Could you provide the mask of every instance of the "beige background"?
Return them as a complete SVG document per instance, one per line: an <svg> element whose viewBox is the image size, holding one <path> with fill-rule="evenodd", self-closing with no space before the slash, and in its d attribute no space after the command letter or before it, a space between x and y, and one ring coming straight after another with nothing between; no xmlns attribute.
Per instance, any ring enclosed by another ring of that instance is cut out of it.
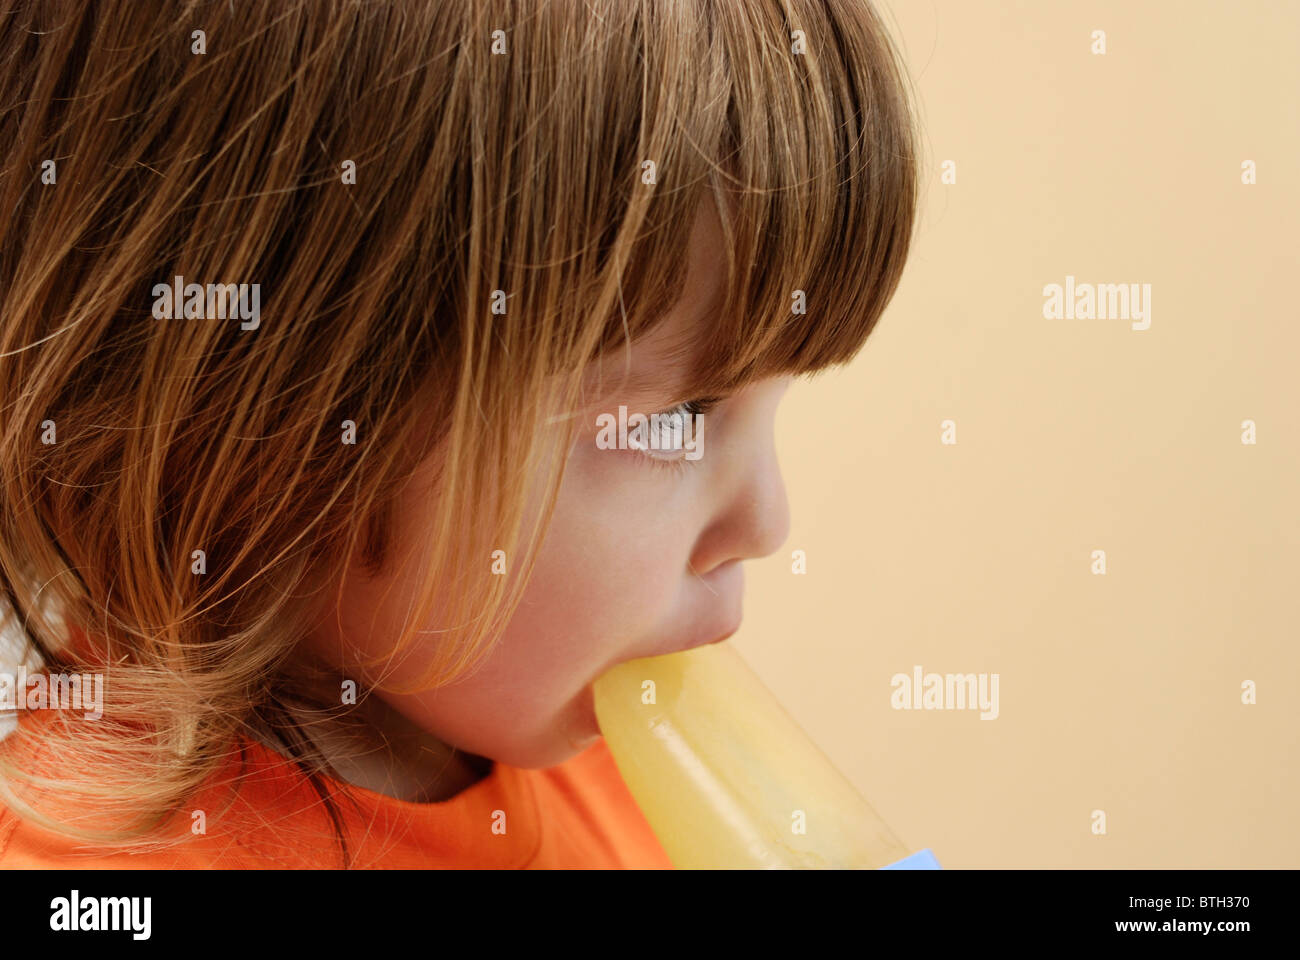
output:
<svg viewBox="0 0 1300 960"><path fill-rule="evenodd" d="M793 387L776 424L792 514L792 535L779 555L748 565L746 623L733 642L910 848L931 847L945 867L1300 867L1297 611L1300 521L1294 497L1300 464L1300 312L1296 309L1300 151L1300 4L1292 2L879 0L917 86L926 151L922 226L900 290L866 348L852 366ZM916 665L940 673L999 673L999 718L981 721L975 711L891 710L889 678ZM1151 329L1135 332L1127 320L1043 320L1043 286L1070 275L1080 283L1151 283ZM956 421L957 445L940 444L940 421ZM1258 445L1242 445L1240 423L1257 421ZM792 550L807 551L808 574L791 574ZM1107 54L1090 53L1092 30L1106 30ZM1256 161L1258 184L1241 184L1242 160ZM1091 573L1092 550L1106 550L1107 575ZM1092 835L1092 810L1107 812L1107 835ZM1242 681L1258 684L1258 704L1241 704ZM940 164L956 161L957 184L940 183Z"/></svg>

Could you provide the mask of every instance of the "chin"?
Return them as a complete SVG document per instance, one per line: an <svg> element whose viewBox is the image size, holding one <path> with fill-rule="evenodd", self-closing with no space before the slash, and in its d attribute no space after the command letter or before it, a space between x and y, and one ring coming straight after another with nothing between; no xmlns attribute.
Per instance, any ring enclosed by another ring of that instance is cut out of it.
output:
<svg viewBox="0 0 1300 960"><path fill-rule="evenodd" d="M493 753L492 759L509 766L524 769L541 769L558 765L584 752L602 737L596 717L592 687L589 683L561 711L553 724L536 738L526 743L511 744L509 748Z"/></svg>

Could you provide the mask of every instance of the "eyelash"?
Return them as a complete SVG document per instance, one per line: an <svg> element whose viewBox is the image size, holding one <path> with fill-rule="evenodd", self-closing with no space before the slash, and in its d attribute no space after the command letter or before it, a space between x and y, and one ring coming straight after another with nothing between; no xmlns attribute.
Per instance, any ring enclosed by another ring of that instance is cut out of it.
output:
<svg viewBox="0 0 1300 960"><path fill-rule="evenodd" d="M687 414L701 416L715 409L725 398L717 397L703 397L684 401L666 410L661 411L660 415ZM694 462L683 457L665 459L641 453L639 457L655 468L668 470L678 474L683 473Z"/></svg>
<svg viewBox="0 0 1300 960"><path fill-rule="evenodd" d="M669 415L674 413L702 415L711 411L721 402L721 398L715 397L705 397L684 401L664 412Z"/></svg>

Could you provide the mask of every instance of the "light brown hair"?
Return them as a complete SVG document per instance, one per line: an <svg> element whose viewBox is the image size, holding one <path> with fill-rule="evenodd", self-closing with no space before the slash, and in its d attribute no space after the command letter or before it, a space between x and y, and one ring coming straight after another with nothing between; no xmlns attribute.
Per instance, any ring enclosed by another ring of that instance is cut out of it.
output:
<svg viewBox="0 0 1300 960"><path fill-rule="evenodd" d="M107 675L104 719L45 724L39 737L63 773L43 781L14 758L0 755L0 801L74 837L126 845L162 842L160 826L211 772L237 734L261 730L314 774L323 766L290 710L302 670L294 655L314 619L344 599L331 591L356 550L383 569L391 500L416 463L437 456L441 513L425 578L428 601L393 647L409 643L432 603L454 612L433 682L449 680L479 660L515 609L533 557L514 558L511 578L487 576L491 551L536 541L521 525L523 487L543 470L550 504L562 475L541 450L545 411L574 406L585 364L646 334L678 297L685 274L686 240L700 203L715 204L727 243L723 301L698 350L697 395L720 394L771 374L816 372L856 354L896 289L914 228L918 145L906 76L884 26L867 0L557 0L553 2L190 2L183 7L144 0L7 2L0 27L0 589L28 651L52 670L103 669ZM236 320L154 319L152 287L179 275L187 281L260 284L261 326L244 331ZM84 798L115 814L113 824L55 821L19 787ZM793 291L806 291L807 313L791 312ZM356 444L340 442L343 421L356 424ZM194 550L205 552L206 574L193 574Z"/></svg>

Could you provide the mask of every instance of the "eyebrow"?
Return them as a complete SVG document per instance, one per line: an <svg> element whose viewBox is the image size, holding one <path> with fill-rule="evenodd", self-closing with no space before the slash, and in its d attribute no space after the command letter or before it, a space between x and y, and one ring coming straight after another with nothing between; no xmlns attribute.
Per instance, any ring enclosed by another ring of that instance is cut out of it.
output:
<svg viewBox="0 0 1300 960"><path fill-rule="evenodd" d="M685 337L654 349L650 357L643 359L640 369L631 369L625 374L619 369L608 374L601 384L607 397L616 390L626 394L663 396L665 407L692 398L689 394L694 384L700 381L705 365L698 353L698 346L693 337ZM615 364L620 362L615 354Z"/></svg>
<svg viewBox="0 0 1300 960"><path fill-rule="evenodd" d="M614 351L602 358L604 377L600 383L600 394L587 395L580 401L583 408L546 418L549 424L580 418L597 405L618 399L618 395L650 395L663 400L655 402L654 409L636 411L648 414L664 412L680 402L704 397L701 389L709 389L711 397L728 392L712 387L697 389L699 385L709 382L708 371L709 365L697 343L690 338L679 338L653 350L640 369L630 369L625 373L621 362L627 355ZM669 380L666 369L673 369L674 375Z"/></svg>

